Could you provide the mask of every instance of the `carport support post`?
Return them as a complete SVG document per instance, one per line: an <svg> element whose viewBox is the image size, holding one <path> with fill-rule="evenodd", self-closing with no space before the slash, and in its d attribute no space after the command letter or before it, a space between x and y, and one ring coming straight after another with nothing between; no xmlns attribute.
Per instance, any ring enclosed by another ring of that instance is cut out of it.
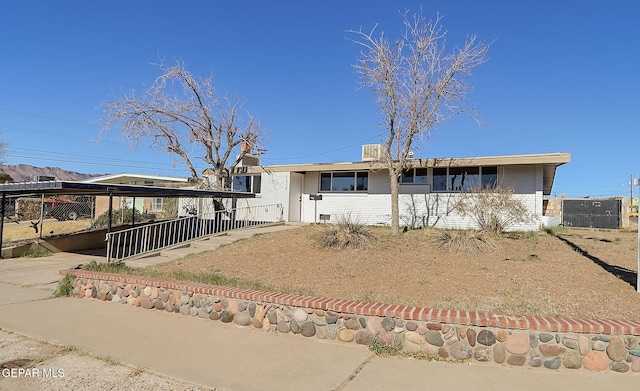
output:
<svg viewBox="0 0 640 391"><path fill-rule="evenodd" d="M111 232L112 224L112 218L113 198L113 192L109 192L108 214L107 233L107 234Z"/></svg>
<svg viewBox="0 0 640 391"><path fill-rule="evenodd" d="M41 207L40 222L39 220L40 225L39 234L39 238L42 239L43 224L44 216L44 202L45 196L43 193L41 196Z"/></svg>
<svg viewBox="0 0 640 391"><path fill-rule="evenodd" d="M232 207L231 222L231 229L236 228L236 215L237 201L237 197L233 196L232 198L232 202L231 209Z"/></svg>
<svg viewBox="0 0 640 391"><path fill-rule="evenodd" d="M5 210L5 206L6 194L2 192L2 199L1 201L2 203L0 207L0 259L3 259L1 250L2 246L2 240L4 224Z"/></svg>

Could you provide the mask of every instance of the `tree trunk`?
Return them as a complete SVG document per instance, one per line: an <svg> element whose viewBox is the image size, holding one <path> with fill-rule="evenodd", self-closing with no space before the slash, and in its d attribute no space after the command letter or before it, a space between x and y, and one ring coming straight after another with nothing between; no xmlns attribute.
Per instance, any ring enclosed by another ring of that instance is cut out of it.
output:
<svg viewBox="0 0 640 391"><path fill-rule="evenodd" d="M401 231L399 225L399 182L398 177L395 173L393 169L389 169L389 173L391 192L391 235L399 235Z"/></svg>

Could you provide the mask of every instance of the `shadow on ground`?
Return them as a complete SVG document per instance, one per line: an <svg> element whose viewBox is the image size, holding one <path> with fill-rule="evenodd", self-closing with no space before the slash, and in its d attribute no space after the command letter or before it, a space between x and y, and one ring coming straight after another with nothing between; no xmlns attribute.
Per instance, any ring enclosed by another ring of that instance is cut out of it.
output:
<svg viewBox="0 0 640 391"><path fill-rule="evenodd" d="M623 267L608 264L599 258L588 253L588 252L569 240L559 235L553 235L564 242L581 255L595 263L597 265L601 267L607 272L627 283L637 290L637 272Z"/></svg>

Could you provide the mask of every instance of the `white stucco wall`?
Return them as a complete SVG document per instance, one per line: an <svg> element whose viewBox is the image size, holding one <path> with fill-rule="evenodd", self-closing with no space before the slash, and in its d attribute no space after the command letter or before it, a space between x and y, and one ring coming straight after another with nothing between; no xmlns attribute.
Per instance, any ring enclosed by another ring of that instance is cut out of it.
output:
<svg viewBox="0 0 640 391"><path fill-rule="evenodd" d="M368 192L347 192L343 193L319 192L319 172L307 172L301 178L299 174L284 172L265 172L261 174L261 192L253 199L238 199L237 207L279 204L283 205L283 219L287 221L298 219L304 222L311 223L320 221L320 214L331 216L329 221L334 222L341 216L348 216L366 225L389 225L391 221L391 203L389 179L386 171L369 172ZM465 229L475 227L471 220L456 214L455 206L461 195L456 193L431 192L429 185L407 185L400 185L399 205L401 225L414 226L433 226L443 228ZM499 167L498 174L499 186L513 188L516 197L524 202L537 218L532 223L511 227L515 230L533 230L538 229L542 212L543 194L543 173L541 165L523 165L517 166ZM322 194L322 200L316 201L308 199L311 194ZM292 175L297 176L292 182Z"/></svg>

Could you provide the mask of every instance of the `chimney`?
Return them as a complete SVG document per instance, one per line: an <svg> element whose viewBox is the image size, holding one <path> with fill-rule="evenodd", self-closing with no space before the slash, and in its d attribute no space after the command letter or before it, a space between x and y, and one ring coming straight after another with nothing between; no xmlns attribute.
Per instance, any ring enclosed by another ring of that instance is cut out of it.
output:
<svg viewBox="0 0 640 391"><path fill-rule="evenodd" d="M248 144L249 143L243 142L241 144L241 151L244 153L249 154L251 151L251 149Z"/></svg>

